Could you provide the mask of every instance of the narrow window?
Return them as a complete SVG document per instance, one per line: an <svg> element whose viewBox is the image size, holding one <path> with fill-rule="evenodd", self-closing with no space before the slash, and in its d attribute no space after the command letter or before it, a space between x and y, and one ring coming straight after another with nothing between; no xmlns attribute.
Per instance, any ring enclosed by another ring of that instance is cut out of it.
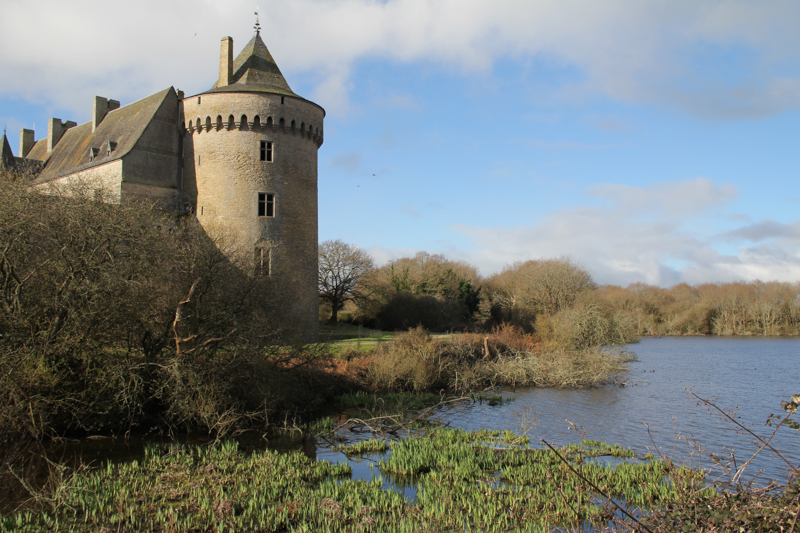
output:
<svg viewBox="0 0 800 533"><path fill-rule="evenodd" d="M266 248L256 248L255 253L255 274L259 276L269 276L271 272L270 257L270 249Z"/></svg>
<svg viewBox="0 0 800 533"><path fill-rule="evenodd" d="M260 161L273 162L273 143L268 141L260 141Z"/></svg>
<svg viewBox="0 0 800 533"><path fill-rule="evenodd" d="M258 193L258 217L274 217L275 201L274 194L270 193Z"/></svg>
<svg viewBox="0 0 800 533"><path fill-rule="evenodd" d="M197 100L197 104L200 104L201 102L201 97L198 96Z"/></svg>
<svg viewBox="0 0 800 533"><path fill-rule="evenodd" d="M201 206L200 209L200 215L203 215L204 213L204 206Z"/></svg>
<svg viewBox="0 0 800 533"><path fill-rule="evenodd" d="M283 105L285 102L285 97L283 96L281 96L281 104Z"/></svg>

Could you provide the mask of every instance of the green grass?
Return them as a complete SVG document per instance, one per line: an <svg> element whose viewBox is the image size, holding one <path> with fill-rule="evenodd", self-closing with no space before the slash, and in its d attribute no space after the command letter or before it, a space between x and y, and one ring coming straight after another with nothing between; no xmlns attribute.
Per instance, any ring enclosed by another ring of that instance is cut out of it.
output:
<svg viewBox="0 0 800 533"><path fill-rule="evenodd" d="M676 503L684 490L701 490L711 497L716 491L701 486L705 474L655 459L624 461L612 468L587 460L592 453L607 452L614 447L590 442L560 450L571 466L602 489L600 494L572 472L553 451L530 448L526 439L510 432L437 429L420 438L407 438L388 444L391 453L378 464L383 475L417 487L416 501L410 502L396 491L382 490L383 478L368 481L347 479L351 472L348 465L311 460L299 453L280 454L269 450L243 454L234 441L209 446L150 446L141 462L111 464L93 471L81 470L67 477L49 493L41 495L42 509L1 517L0 531L17 532L48 531L265 531L321 531L325 532L366 531L548 531L556 527L574 528L582 523L605 524L614 513L604 502L607 495L644 510ZM346 453L363 454L384 453L387 443L374 439L345 448Z"/></svg>

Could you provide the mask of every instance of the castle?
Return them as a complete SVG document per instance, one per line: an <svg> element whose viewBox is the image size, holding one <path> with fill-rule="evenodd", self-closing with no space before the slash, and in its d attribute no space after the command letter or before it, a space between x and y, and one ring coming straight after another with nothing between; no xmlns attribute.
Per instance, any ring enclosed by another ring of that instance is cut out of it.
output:
<svg viewBox="0 0 800 533"><path fill-rule="evenodd" d="M224 244L224 251L250 275L262 277L272 287L276 310L303 333L304 341L315 341L318 335L318 223L317 152L323 141L324 108L293 93L261 38L257 22L255 35L234 60L232 37L222 38L218 80L208 91L189 97L171 87L124 107L116 100L94 97L92 121L82 124L50 118L47 137L35 141L34 130L21 130L19 156L14 158L4 133L0 149L0 167L23 170L33 175L33 186L47 189L79 183L103 189L115 203L137 198L150 199L165 207L191 212L208 235Z"/></svg>

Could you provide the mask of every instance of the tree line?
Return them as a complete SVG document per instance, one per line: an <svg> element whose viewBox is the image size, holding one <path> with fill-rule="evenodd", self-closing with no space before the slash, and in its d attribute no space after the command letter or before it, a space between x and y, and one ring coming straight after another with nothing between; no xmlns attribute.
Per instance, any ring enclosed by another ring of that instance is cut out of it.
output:
<svg viewBox="0 0 800 533"><path fill-rule="evenodd" d="M320 288L321 316L336 322L340 316L347 321L390 330L402 330L418 326L434 331L455 330L489 330L502 324L509 324L573 346L590 345L600 339L614 344L643 335L800 335L800 282L759 281L690 285L683 283L667 289L636 282L626 287L597 284L585 268L568 257L517 262L488 277L482 277L472 264L422 252L377 267L366 251L336 239L320 244Z"/></svg>

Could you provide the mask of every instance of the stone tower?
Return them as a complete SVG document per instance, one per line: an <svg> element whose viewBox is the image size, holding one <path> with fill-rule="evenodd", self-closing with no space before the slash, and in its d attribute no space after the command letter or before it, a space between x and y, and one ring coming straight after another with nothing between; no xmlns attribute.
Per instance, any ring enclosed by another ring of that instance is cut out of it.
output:
<svg viewBox="0 0 800 533"><path fill-rule="evenodd" d="M208 91L181 100L180 111L184 129L182 189L186 208L194 211L200 224L249 275L260 277L268 287L276 312L284 321L301 330L305 341L316 341L318 334L318 221L317 152L323 141L323 120L326 113L320 106L297 95L290 88L256 29L255 35L234 60L232 38L222 39L218 82Z"/></svg>

